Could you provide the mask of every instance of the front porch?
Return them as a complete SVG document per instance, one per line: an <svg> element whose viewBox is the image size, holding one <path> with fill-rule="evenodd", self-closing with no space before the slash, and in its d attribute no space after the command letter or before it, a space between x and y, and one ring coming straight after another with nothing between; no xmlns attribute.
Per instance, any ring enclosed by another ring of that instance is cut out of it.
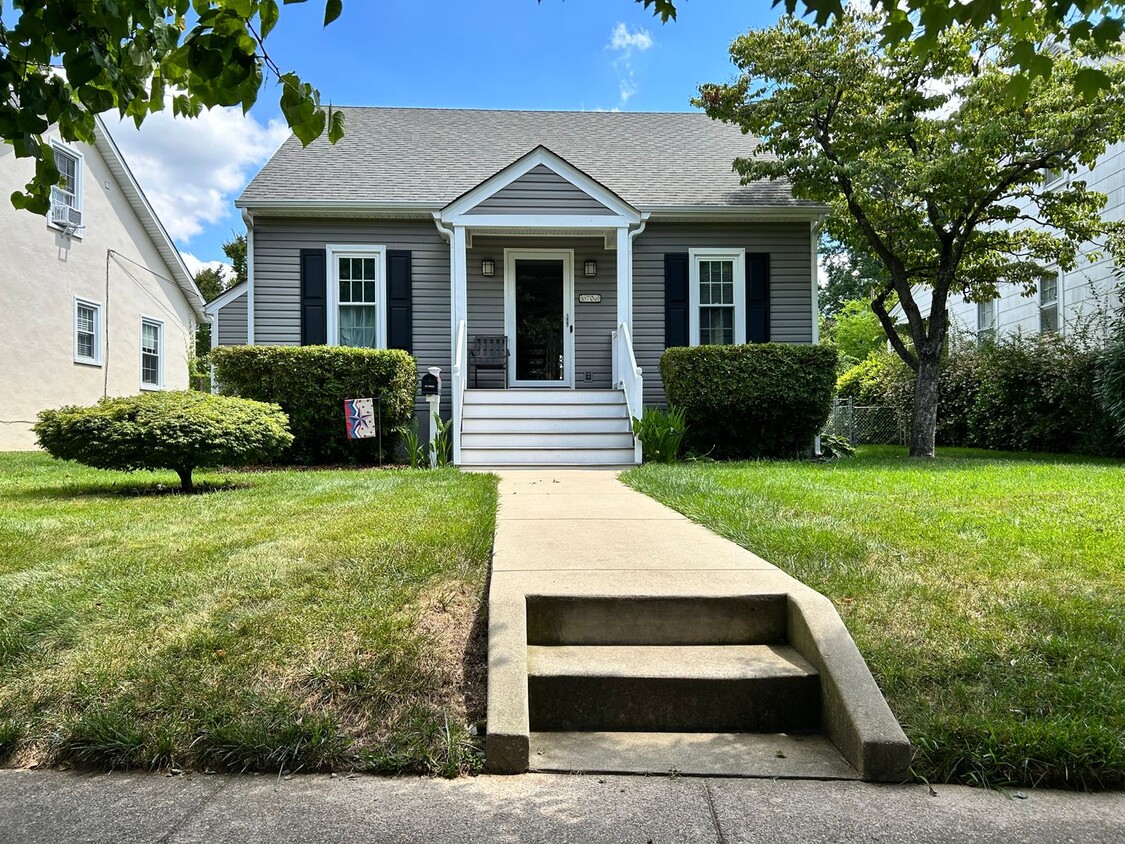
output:
<svg viewBox="0 0 1125 844"><path fill-rule="evenodd" d="M643 380L632 346L632 247L634 237L645 229L644 215L548 150L539 147L435 214L435 224L450 243L453 461L458 465L614 465L640 463L640 447L632 436L631 419L643 413ZM494 350L488 367L479 365L484 349Z"/></svg>

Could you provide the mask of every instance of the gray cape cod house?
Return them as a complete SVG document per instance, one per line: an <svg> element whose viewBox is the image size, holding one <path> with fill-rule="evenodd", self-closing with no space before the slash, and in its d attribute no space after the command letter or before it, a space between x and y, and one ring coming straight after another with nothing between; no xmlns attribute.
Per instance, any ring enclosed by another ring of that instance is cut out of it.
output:
<svg viewBox="0 0 1125 844"><path fill-rule="evenodd" d="M346 108L347 134L340 143L286 141L237 200L248 228L248 281L209 304L215 344L330 344L407 348L421 368L440 367L443 381L442 413L452 420L454 459L458 465L625 464L640 461L629 418L665 401L658 360L669 346L716 343L817 342L816 235L825 208L795 199L782 181L741 184L731 162L756 153L756 139L701 114Z"/></svg>

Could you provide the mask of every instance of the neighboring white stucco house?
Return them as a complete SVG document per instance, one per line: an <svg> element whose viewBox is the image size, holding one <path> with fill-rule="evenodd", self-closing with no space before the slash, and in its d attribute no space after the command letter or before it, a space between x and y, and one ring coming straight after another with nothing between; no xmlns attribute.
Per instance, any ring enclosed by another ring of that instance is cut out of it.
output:
<svg viewBox="0 0 1125 844"><path fill-rule="evenodd" d="M203 319L203 300L177 250L145 198L101 120L97 121L95 145L62 143L54 132L47 135L67 183L55 191L53 212L47 218L12 208L8 196L28 183L35 167L30 159L17 159L10 145L0 146L0 349L0 450L34 448L35 440L30 428L39 410L69 404L92 404L103 396L135 394L142 390L185 389L189 382L188 369L196 324Z"/></svg>
<svg viewBox="0 0 1125 844"><path fill-rule="evenodd" d="M1007 285L996 300L985 303L966 302L961 296L951 295L948 306L953 329L963 334L980 338L1019 333L1028 335L1057 330L1065 335L1080 330L1091 332L1095 339L1103 339L1114 311L1119 305L1117 267L1107 255L1092 263L1086 257L1095 249L1091 246L1072 271L1058 271L1056 281L1042 284L1036 294L1027 297L1019 287ZM1092 168L1081 167L1075 174L1062 174L1048 186L1058 188L1075 181L1085 181L1090 189L1107 195L1107 202L1101 217L1108 221L1125 221L1125 141L1110 146ZM930 288L915 288L914 295L923 316L929 313L931 294ZM900 323L906 321L900 307L891 312Z"/></svg>

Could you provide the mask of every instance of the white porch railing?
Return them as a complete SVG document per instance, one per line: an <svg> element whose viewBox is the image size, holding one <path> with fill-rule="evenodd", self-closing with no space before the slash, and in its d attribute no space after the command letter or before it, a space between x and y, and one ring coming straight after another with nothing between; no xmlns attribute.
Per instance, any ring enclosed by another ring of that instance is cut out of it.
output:
<svg viewBox="0 0 1125 844"><path fill-rule="evenodd" d="M643 378L641 368L637 365L629 327L625 322L621 322L617 330L611 333L612 343L612 378L614 386L623 390L630 419L640 419L643 413ZM635 439L635 462L639 465L642 461L642 447L640 441Z"/></svg>
<svg viewBox="0 0 1125 844"><path fill-rule="evenodd" d="M468 373L467 324L465 320L461 320L458 324L455 354L453 361L451 384L452 394L452 419L451 430L453 459L454 465L461 465L461 433L464 396Z"/></svg>

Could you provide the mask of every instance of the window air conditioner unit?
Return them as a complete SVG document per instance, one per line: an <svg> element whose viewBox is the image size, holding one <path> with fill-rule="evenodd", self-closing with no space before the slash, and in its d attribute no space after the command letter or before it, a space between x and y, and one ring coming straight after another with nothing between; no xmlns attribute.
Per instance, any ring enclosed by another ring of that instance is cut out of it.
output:
<svg viewBox="0 0 1125 844"><path fill-rule="evenodd" d="M69 228L78 228L81 224L82 216L81 212L64 203L52 202L50 209L50 223Z"/></svg>

